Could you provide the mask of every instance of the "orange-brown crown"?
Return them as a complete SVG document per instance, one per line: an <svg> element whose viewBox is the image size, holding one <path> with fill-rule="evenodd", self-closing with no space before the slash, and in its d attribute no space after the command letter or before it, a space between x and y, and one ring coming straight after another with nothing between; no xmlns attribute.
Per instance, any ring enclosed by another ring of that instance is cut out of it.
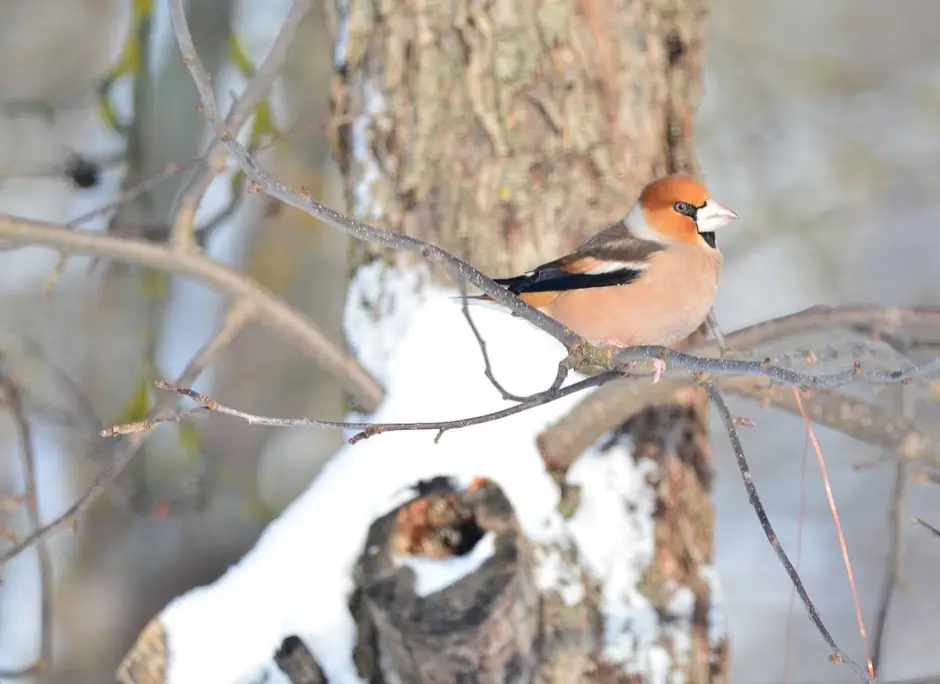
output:
<svg viewBox="0 0 940 684"><path fill-rule="evenodd" d="M667 238L690 244L698 244L701 240L695 219L676 210L677 203L686 203L696 208L703 206L710 195L704 185L690 177L678 174L663 177L652 182L645 187L639 199L639 203L643 208L649 226Z"/></svg>

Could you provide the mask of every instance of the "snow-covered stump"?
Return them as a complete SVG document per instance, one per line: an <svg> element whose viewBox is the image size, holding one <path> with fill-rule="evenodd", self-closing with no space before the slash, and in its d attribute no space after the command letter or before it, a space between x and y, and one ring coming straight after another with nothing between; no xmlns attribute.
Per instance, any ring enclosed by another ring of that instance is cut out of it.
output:
<svg viewBox="0 0 940 684"><path fill-rule="evenodd" d="M441 482L434 491L416 498L391 511L372 524L358 568L357 581L361 610L355 611L359 628L358 661L361 674L372 680L378 670L385 681L413 684L449 681L507 683L531 682L538 667L539 595L533 573L531 550L506 496L495 483L483 480L460 492ZM439 588L435 584L453 579L452 572L459 577L449 585ZM434 564L421 564L424 558L436 559Z"/></svg>
<svg viewBox="0 0 940 684"><path fill-rule="evenodd" d="M291 684L326 684L327 681L321 669L314 656L302 641L296 636L287 637L273 657L277 667L287 678Z"/></svg>

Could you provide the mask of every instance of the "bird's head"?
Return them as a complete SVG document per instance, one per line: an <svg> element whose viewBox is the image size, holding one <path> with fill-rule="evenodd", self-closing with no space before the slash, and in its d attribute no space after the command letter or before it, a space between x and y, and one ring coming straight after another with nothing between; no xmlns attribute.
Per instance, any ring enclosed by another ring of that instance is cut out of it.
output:
<svg viewBox="0 0 940 684"><path fill-rule="evenodd" d="M690 244L704 244L715 248L715 231L737 218L736 214L713 200L704 185L692 178L681 175L670 175L652 182L644 188L635 208L627 218L630 227L637 237L662 242L678 242Z"/></svg>

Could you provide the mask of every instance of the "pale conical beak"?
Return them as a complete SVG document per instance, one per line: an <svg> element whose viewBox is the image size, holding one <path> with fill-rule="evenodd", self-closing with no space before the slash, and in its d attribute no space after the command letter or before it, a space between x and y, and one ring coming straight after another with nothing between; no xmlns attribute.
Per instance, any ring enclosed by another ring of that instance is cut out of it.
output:
<svg viewBox="0 0 940 684"><path fill-rule="evenodd" d="M735 213L719 204L712 199L708 199L703 207L699 208L696 214L696 224L700 233L706 233L713 232L729 223L738 217Z"/></svg>

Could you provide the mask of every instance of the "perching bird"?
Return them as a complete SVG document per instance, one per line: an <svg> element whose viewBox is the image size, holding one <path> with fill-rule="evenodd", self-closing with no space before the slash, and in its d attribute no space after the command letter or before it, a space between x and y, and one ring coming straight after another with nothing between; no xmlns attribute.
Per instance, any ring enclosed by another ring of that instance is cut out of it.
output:
<svg viewBox="0 0 940 684"><path fill-rule="evenodd" d="M573 253L540 266L523 275L495 281L589 341L620 346L653 345L671 346L694 332L708 316L718 287L722 256L716 245L715 232L738 216L710 198L708 190L696 180L682 175L669 175L648 184L630 211L620 220L587 240ZM654 360L656 380L664 369L663 361ZM484 294L477 299L489 300Z"/></svg>

